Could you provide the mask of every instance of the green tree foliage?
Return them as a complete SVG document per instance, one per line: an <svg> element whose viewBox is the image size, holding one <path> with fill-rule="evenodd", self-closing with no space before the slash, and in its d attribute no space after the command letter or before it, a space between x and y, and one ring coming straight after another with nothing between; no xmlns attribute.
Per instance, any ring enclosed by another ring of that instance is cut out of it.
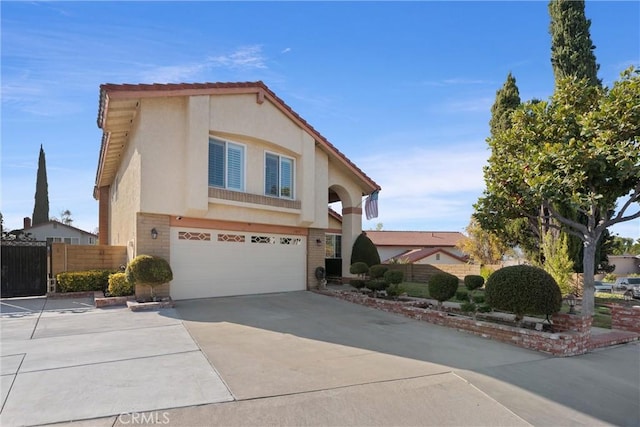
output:
<svg viewBox="0 0 640 427"><path fill-rule="evenodd" d="M640 238L636 242L631 238L622 237L618 236L614 236L612 239L612 246L611 251L612 255L640 255Z"/></svg>
<svg viewBox="0 0 640 427"><path fill-rule="evenodd" d="M594 51L595 47L591 41L590 32L591 21L586 18L584 0L551 0L548 6L551 21L549 30L551 37L551 61L556 83L565 78L574 77L578 79L587 79L589 85L599 86L601 83L597 76L599 66L596 62Z"/></svg>
<svg viewBox="0 0 640 427"><path fill-rule="evenodd" d="M521 100L519 94L519 90L516 84L516 80L511 73L509 73L505 82L501 88L496 93L496 97L494 103L491 108L490 130L492 135L500 131L503 131L511 127L511 122L510 115L521 105Z"/></svg>
<svg viewBox="0 0 640 427"><path fill-rule="evenodd" d="M568 295L571 291L570 277L573 270L573 263L569 256L569 252L568 248L566 235L556 232L550 230L545 233L543 240L543 248L544 260L543 269L552 276L560 288L563 295Z"/></svg>
<svg viewBox="0 0 640 427"><path fill-rule="evenodd" d="M494 232L483 230L478 222L473 217L466 229L467 235L461 239L457 246L460 250L466 254L477 264L497 264L509 249L503 242Z"/></svg>
<svg viewBox="0 0 640 427"><path fill-rule="evenodd" d="M35 225L48 222L49 220L49 208L48 187L45 155L42 144L40 148L37 176L34 208L32 216L32 225Z"/></svg>
<svg viewBox="0 0 640 427"><path fill-rule="evenodd" d="M357 262L363 262L370 266L377 265L381 263L377 249L371 240L367 236L365 232L362 232L356 239L353 246L351 257L351 265Z"/></svg>
<svg viewBox="0 0 640 427"><path fill-rule="evenodd" d="M486 283L485 288L485 297L488 304L493 308L513 312L516 316L516 321L522 321L524 314L540 314L549 315L559 311L562 303L561 291L552 276L540 268L526 265L517 265L503 268L493 273Z"/></svg>
<svg viewBox="0 0 640 427"><path fill-rule="evenodd" d="M540 218L531 214L530 206L542 206L542 218L550 228L560 229L581 239L584 246L583 256L584 276L583 314L593 315L594 278L596 246L604 231L612 225L640 217L640 211L635 211L640 200L640 96L640 70L628 69L610 89L591 85L588 80L567 79L560 81L550 102L528 102L512 115L512 127L493 136L488 142L491 147L500 147L500 155L485 170L486 189L484 198L489 200L488 206L500 207L499 214L509 218ZM555 207L567 204L586 218L585 223L563 215ZM624 202L620 206L615 206L619 198Z"/></svg>

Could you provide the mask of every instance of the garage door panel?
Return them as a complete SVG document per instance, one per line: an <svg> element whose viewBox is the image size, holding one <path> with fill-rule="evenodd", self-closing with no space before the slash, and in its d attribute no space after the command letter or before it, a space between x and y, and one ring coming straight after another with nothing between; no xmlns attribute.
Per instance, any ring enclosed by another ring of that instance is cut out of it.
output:
<svg viewBox="0 0 640 427"><path fill-rule="evenodd" d="M234 232L218 230L195 231L181 228L171 228L171 265L175 276L171 286L171 294L174 299L185 299L301 290L306 288L306 237L258 233Z"/></svg>

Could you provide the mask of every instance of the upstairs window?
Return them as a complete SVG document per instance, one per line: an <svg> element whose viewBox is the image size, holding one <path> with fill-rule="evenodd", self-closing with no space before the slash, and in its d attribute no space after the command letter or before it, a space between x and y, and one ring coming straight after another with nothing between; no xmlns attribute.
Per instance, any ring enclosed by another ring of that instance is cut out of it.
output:
<svg viewBox="0 0 640 427"><path fill-rule="evenodd" d="M274 154L266 153L265 158L265 195L270 196L290 199L294 199L294 159Z"/></svg>
<svg viewBox="0 0 640 427"><path fill-rule="evenodd" d="M208 184L209 186L222 188L239 191L244 191L244 181L245 147L241 145L212 138L209 141L209 155Z"/></svg>

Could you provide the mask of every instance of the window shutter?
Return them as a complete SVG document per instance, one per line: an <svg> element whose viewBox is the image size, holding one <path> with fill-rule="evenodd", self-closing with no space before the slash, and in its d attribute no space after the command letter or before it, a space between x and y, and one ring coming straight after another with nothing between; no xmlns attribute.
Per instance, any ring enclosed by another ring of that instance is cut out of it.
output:
<svg viewBox="0 0 640 427"><path fill-rule="evenodd" d="M227 188L238 190L243 190L243 154L244 150L242 146L238 146L233 144L227 144Z"/></svg>
<svg viewBox="0 0 640 427"><path fill-rule="evenodd" d="M281 186L280 197L293 198L293 179L292 175L293 167L293 159L281 158Z"/></svg>
<svg viewBox="0 0 640 427"><path fill-rule="evenodd" d="M209 172L208 183L210 186L223 187L225 186L224 177L224 143L216 141L210 140L209 147Z"/></svg>

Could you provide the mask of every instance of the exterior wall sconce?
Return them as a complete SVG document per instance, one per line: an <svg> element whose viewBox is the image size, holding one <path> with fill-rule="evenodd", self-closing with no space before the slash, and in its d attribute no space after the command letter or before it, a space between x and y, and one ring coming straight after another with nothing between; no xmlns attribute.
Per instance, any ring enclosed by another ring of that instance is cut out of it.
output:
<svg viewBox="0 0 640 427"><path fill-rule="evenodd" d="M575 308L577 300L575 296L576 295L570 294L568 296L567 294L566 300L569 306L569 314L575 314Z"/></svg>
<svg viewBox="0 0 640 427"><path fill-rule="evenodd" d="M151 235L152 239L156 240L158 236L158 232L155 227L151 229Z"/></svg>
<svg viewBox="0 0 640 427"><path fill-rule="evenodd" d="M322 239L318 238L317 240L316 238L316 242L317 246L322 246Z"/></svg>

